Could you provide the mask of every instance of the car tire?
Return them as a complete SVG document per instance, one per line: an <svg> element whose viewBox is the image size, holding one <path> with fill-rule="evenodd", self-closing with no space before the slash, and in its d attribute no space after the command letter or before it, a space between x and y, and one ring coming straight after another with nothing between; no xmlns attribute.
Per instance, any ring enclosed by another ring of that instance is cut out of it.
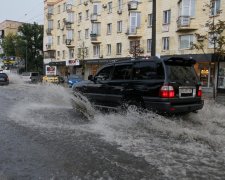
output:
<svg viewBox="0 0 225 180"><path fill-rule="evenodd" d="M123 100L122 106L122 110L125 111L127 111L129 109L134 109L138 111L139 112L143 111L144 107L144 104L142 100L138 98L136 99L133 98L128 100Z"/></svg>

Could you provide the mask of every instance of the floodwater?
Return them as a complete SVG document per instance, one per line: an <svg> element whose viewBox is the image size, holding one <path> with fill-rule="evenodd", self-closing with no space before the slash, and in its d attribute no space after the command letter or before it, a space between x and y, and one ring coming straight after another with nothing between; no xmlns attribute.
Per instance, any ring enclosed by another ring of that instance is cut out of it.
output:
<svg viewBox="0 0 225 180"><path fill-rule="evenodd" d="M58 85L28 84L24 84L17 75L11 75L12 83L8 86L0 87L0 98L4 98L4 107L0 104L1 119L0 124L18 129L23 132L23 137L25 142L34 141L39 143L24 152L36 152L37 154L26 157L28 162L26 166L20 169L17 165L22 163L24 159L20 159L19 163L14 159L18 159L17 155L13 158L8 158L6 163L0 165L0 177L11 178L10 173L14 172L13 177L21 177L26 177L28 179L94 179L224 179L225 175L225 115L224 106L217 104L211 100L205 100L205 105L203 109L197 113L176 117L164 117L150 112L141 114L130 108L127 113L102 113L92 107L88 101L84 102L72 95L71 90ZM20 147L20 142L14 141L14 145L10 144L0 149L7 156L8 149ZM99 160L99 158L110 161L111 165L99 166L91 167L90 163L96 164ZM78 158L75 154L81 155L87 146L90 150L90 158L86 159ZM66 169L60 169L60 162L65 159L64 155L66 152L70 155ZM82 108L85 114L81 115L74 107L74 103ZM53 146L51 154L42 147L43 143L45 147L49 144ZM125 165L118 160L126 157L131 165ZM36 173L32 166L38 166L41 170ZM28 175L24 174L27 169L33 169ZM77 143L84 149L75 148ZM49 163L55 158L49 158L56 155L54 163ZM34 160L35 156L44 161ZM72 162L73 158L82 162ZM118 159L113 159L112 156L118 156ZM112 170L116 165L117 171ZM13 163L14 170L10 170ZM0 160L4 159L0 154ZM99 155L99 151L104 154ZM7 121L7 125L3 124ZM56 147L60 147L57 151ZM89 164L84 165L85 162Z"/></svg>

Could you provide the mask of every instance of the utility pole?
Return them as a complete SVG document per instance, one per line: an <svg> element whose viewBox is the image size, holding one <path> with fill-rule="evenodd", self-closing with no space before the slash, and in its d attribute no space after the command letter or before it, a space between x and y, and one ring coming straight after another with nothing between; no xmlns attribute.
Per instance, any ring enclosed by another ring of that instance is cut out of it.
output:
<svg viewBox="0 0 225 180"><path fill-rule="evenodd" d="M85 47L85 43L83 42L81 47L80 48L79 54L82 59L82 75L84 75L85 65L84 60L87 55L87 47Z"/></svg>
<svg viewBox="0 0 225 180"><path fill-rule="evenodd" d="M151 56L156 56L156 0L152 0L152 41L151 52Z"/></svg>

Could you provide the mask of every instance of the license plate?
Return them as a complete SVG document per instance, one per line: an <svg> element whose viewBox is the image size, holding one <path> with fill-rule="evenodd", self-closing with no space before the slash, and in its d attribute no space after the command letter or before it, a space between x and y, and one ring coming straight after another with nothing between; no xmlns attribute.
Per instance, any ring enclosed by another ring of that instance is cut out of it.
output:
<svg viewBox="0 0 225 180"><path fill-rule="evenodd" d="M188 94L192 93L192 89L180 89L180 93Z"/></svg>
<svg viewBox="0 0 225 180"><path fill-rule="evenodd" d="M0 78L0 80L6 80L4 78Z"/></svg>

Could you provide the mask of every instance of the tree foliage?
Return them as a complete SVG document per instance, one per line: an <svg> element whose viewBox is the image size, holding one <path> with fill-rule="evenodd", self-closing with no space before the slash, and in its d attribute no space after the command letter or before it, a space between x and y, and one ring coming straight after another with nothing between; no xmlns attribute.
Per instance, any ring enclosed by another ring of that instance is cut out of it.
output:
<svg viewBox="0 0 225 180"><path fill-rule="evenodd" d="M18 28L18 32L16 35L10 34L4 37L2 44L3 49L6 56L16 56L21 58L22 59L27 60L27 70L30 71L42 71L43 65L43 26L36 24L37 23L31 24L26 24L27 23L24 24Z"/></svg>
<svg viewBox="0 0 225 180"><path fill-rule="evenodd" d="M214 52L213 53L219 57L224 57L225 55L225 38L224 34L225 30L225 21L220 19L222 12L222 10L217 10L212 16L212 10L216 8L214 7L215 3L215 0L210 0L210 3L204 5L203 12L206 12L207 16L209 16L209 19L205 22L204 27L207 29L205 34L201 34L197 33L195 34L196 38L196 43L193 43L193 48L194 48L198 50L202 50L204 54L207 47L205 47L207 43L213 44L213 48Z"/></svg>

